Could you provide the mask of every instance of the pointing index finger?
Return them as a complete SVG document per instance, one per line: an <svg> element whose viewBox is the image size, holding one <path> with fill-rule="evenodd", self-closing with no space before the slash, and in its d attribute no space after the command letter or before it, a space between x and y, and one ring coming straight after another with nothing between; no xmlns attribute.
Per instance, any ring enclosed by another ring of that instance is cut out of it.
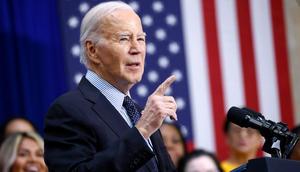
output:
<svg viewBox="0 0 300 172"><path fill-rule="evenodd" d="M162 95L164 95L166 91L170 86L176 79L175 75L173 75L169 76L163 83L161 83L153 93L153 94L158 95L164 96Z"/></svg>

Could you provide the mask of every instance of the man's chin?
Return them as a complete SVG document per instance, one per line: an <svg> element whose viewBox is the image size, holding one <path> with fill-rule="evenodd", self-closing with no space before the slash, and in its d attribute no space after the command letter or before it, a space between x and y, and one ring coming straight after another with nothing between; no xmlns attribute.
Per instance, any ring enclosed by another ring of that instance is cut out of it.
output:
<svg viewBox="0 0 300 172"><path fill-rule="evenodd" d="M138 77L134 77L130 79L129 78L130 83L135 84L141 81L142 77L140 76L136 76Z"/></svg>
<svg viewBox="0 0 300 172"><path fill-rule="evenodd" d="M135 79L137 80L133 80L130 82L133 86L134 85L140 82L142 80L140 79Z"/></svg>

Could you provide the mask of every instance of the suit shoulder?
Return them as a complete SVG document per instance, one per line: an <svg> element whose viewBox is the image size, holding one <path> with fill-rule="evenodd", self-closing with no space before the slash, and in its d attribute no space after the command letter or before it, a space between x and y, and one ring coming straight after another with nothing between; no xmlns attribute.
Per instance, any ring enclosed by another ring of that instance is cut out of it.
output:
<svg viewBox="0 0 300 172"><path fill-rule="evenodd" d="M86 102L84 103L88 102L88 99L82 94L83 93L78 90L80 89L76 89L65 93L58 97L53 101L52 105L57 104L64 106L65 105L72 105L81 103Z"/></svg>
<svg viewBox="0 0 300 172"><path fill-rule="evenodd" d="M81 107L86 107L91 104L78 89L76 89L71 91L70 91L63 94L55 99L51 104L48 110L59 109L63 109L67 111L72 109L75 110Z"/></svg>
<svg viewBox="0 0 300 172"><path fill-rule="evenodd" d="M71 116L75 117L76 116L81 119L84 116L82 112L88 112L93 103L88 99L77 89L65 93L54 100L50 106L46 115L46 118L53 117L53 116L58 117L66 117Z"/></svg>

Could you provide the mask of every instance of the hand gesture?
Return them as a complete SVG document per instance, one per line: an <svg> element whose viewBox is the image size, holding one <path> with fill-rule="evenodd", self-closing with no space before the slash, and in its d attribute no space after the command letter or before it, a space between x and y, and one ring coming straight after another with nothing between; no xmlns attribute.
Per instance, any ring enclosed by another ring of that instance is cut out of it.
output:
<svg viewBox="0 0 300 172"><path fill-rule="evenodd" d="M147 139L158 129L159 129L162 124L163 120L168 116L172 119L178 120L177 119L176 111L177 107L175 100L173 96L166 96L164 95L166 91L170 86L176 79L177 78L173 75L169 77L164 81L164 82L157 87L157 88L148 98L145 108L142 112L142 116L141 117L135 126L144 137L146 139Z"/></svg>

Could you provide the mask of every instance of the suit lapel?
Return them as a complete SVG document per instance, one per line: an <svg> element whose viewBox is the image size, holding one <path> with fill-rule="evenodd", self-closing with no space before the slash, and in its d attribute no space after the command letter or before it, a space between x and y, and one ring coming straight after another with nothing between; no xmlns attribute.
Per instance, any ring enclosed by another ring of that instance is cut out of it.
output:
<svg viewBox="0 0 300 172"><path fill-rule="evenodd" d="M161 130L158 130L150 137L154 151L157 157L158 163L158 167L160 171L164 171L164 167L166 166L166 159L162 158L167 155L166 154L165 152L167 151L164 145L160 131ZM136 106L139 112L141 113L142 109L137 103ZM165 151L162 151L163 150Z"/></svg>
<svg viewBox="0 0 300 172"><path fill-rule="evenodd" d="M97 115L99 117L106 123L107 123L108 128L109 126L113 132L120 137L126 130L130 129L126 122L119 113L114 107L99 90L95 87L84 77L83 77L78 86L79 89L85 98L94 103L94 105L92 108L93 110Z"/></svg>
<svg viewBox="0 0 300 172"><path fill-rule="evenodd" d="M160 171L163 170L163 169L166 159L163 159L164 155L165 156L163 151L161 150L166 150L166 149L163 142L162 143L162 138L159 130L157 131L150 137L154 150L155 153L157 157L158 162L158 166Z"/></svg>
<svg viewBox="0 0 300 172"><path fill-rule="evenodd" d="M119 136L121 136L126 130L130 129L130 128L123 118L119 113L110 103L102 94L101 95L95 105L92 107L93 109L103 121L105 121L110 128Z"/></svg>

